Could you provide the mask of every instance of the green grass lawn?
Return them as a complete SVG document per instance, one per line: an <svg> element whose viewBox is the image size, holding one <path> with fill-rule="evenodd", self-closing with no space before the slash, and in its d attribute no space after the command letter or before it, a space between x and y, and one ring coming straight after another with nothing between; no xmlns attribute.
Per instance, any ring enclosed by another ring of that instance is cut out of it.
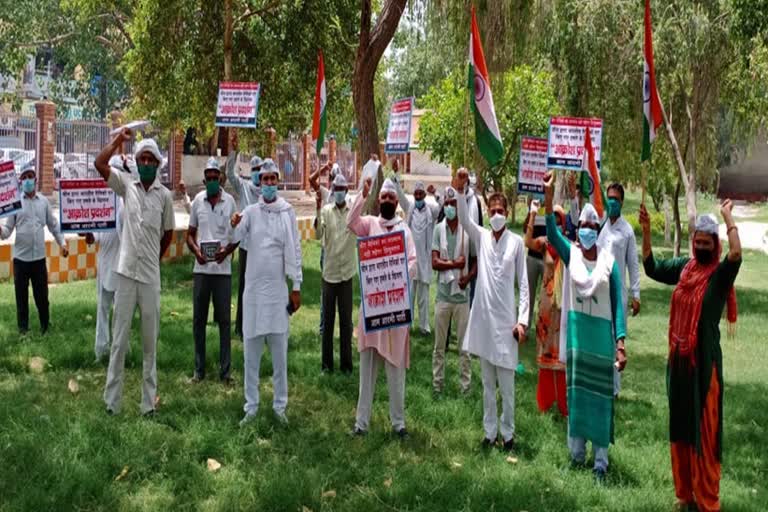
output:
<svg viewBox="0 0 768 512"><path fill-rule="evenodd" d="M590 472L569 470L565 422L553 415L536 411L534 344L530 342L520 350L527 372L517 377L516 418L518 449L515 462L499 451L480 451L482 408L479 366L475 361L471 395L459 394L456 353L450 353L445 397L434 401L431 390L431 339L419 336L412 338L411 365L407 378L406 415L411 437L403 443L390 436L385 378L380 376L370 434L364 438L350 438L358 391L358 376L320 376L319 303L319 246L313 242L305 244L304 306L290 321L288 426L282 426L272 417L269 355L262 366L262 405L257 422L242 430L242 343L233 340L234 388L224 388L215 379L199 385L186 384L193 371L191 260L163 267L162 319L158 352L159 393L163 402L156 418L139 417L141 352L135 320L122 415L107 416L101 399L106 367L94 363L95 287L93 280L50 287L53 329L45 338L36 333L20 340L16 334L13 284L0 283L0 510L258 510L267 511L374 510L672 511L674 496L668 451L665 382L666 333L671 289L643 280L643 312L629 321L628 365L616 414L616 444L611 447L609 476L605 487L596 486ZM722 504L725 511L765 510L768 503L768 376L766 318L768 307L768 257L748 252L738 279L740 313L738 341L724 341L725 381L725 423ZM215 377L218 354L217 328L209 325L208 374ZM42 375L29 370L30 357L42 356L48 363ZM214 458L223 465L218 472L208 472L206 459ZM67 390L70 378L80 384L77 395ZM38 325L33 307L32 327Z"/></svg>

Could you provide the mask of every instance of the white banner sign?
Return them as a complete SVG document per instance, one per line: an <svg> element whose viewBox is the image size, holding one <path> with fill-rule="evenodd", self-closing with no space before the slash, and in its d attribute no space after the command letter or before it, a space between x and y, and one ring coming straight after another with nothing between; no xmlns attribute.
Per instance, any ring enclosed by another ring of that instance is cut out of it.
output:
<svg viewBox="0 0 768 512"><path fill-rule="evenodd" d="M404 232L400 231L388 234L358 239L358 248L361 292L363 305L364 328L366 333L411 324L409 281Z"/></svg>
<svg viewBox="0 0 768 512"><path fill-rule="evenodd" d="M385 147L385 153L390 154L397 154L408 153L410 149L412 116L413 111L414 97L397 100L393 103L390 114Z"/></svg>
<svg viewBox="0 0 768 512"><path fill-rule="evenodd" d="M544 195L544 177L547 171L547 156L548 144L547 139L525 136L521 139L521 144L518 173L518 192L524 194Z"/></svg>
<svg viewBox="0 0 768 512"><path fill-rule="evenodd" d="M599 169L601 165L602 133L603 123L602 119L590 118L553 117L550 121L548 144L547 166L550 168L579 171L584 169L583 161L585 157L584 138L587 126L589 127L596 160Z"/></svg>
<svg viewBox="0 0 768 512"><path fill-rule="evenodd" d="M16 212L22 208L21 201L21 195L13 161L0 162L0 217Z"/></svg>
<svg viewBox="0 0 768 512"><path fill-rule="evenodd" d="M248 128L256 128L258 107L260 92L260 84L255 82L219 82L219 89L215 124L218 126Z"/></svg>
<svg viewBox="0 0 768 512"><path fill-rule="evenodd" d="M105 181L100 179L90 179L60 180L59 189L60 223L62 232L73 232L80 233L112 230L116 229L116 194L110 189Z"/></svg>

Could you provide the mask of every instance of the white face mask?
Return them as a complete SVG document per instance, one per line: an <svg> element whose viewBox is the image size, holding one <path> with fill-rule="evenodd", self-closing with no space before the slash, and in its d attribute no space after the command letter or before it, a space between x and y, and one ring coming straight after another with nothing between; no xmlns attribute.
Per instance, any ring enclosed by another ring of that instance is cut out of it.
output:
<svg viewBox="0 0 768 512"><path fill-rule="evenodd" d="M497 232L501 230L506 227L506 217L502 215L497 213L491 217L490 222L491 227L494 232Z"/></svg>

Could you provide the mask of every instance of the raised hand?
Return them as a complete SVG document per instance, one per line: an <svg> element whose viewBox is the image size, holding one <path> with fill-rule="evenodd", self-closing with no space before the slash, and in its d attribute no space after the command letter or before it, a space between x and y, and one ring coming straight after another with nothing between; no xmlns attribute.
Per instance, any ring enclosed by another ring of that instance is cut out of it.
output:
<svg viewBox="0 0 768 512"><path fill-rule="evenodd" d="M370 192L370 190L372 186L372 180L369 176L369 178L366 178L364 184L362 192L363 198L367 198Z"/></svg>
<svg viewBox="0 0 768 512"><path fill-rule="evenodd" d="M733 202L729 199L725 199L720 206L720 212L723 220L729 220L732 216Z"/></svg>
<svg viewBox="0 0 768 512"><path fill-rule="evenodd" d="M230 221L232 227L235 228L240 222L243 216L239 213L234 213L231 218Z"/></svg>

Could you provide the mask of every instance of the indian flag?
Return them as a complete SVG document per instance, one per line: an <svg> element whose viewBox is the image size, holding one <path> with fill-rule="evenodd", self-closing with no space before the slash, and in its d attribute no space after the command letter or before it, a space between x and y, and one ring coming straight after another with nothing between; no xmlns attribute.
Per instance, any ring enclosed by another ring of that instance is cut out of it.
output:
<svg viewBox="0 0 768 512"><path fill-rule="evenodd" d="M503 147L495 112L488 74L478 28L474 6L472 12L471 29L469 51L469 69L468 84L470 91L474 91L471 103L475 121L476 143L481 154L491 166L498 164L503 156Z"/></svg>
<svg viewBox="0 0 768 512"><path fill-rule="evenodd" d="M651 158L651 145L654 141L656 137L656 130L663 123L663 118L661 104L657 89L656 83L652 42L652 28L650 0L645 0L645 11L644 60L643 101L644 113L643 136L641 161L645 161Z"/></svg>
<svg viewBox="0 0 768 512"><path fill-rule="evenodd" d="M324 72L324 63L321 50L318 55L318 70L313 117L312 136L314 143L315 141L317 155L319 156L323 148L327 124L326 111L326 84Z"/></svg>
<svg viewBox="0 0 768 512"><path fill-rule="evenodd" d="M594 206L600 218L604 218L606 200L604 194L597 165L589 127L586 128L584 143L585 153L585 157L583 160L583 166L584 170L581 174L581 186L582 194L589 198L589 202Z"/></svg>

